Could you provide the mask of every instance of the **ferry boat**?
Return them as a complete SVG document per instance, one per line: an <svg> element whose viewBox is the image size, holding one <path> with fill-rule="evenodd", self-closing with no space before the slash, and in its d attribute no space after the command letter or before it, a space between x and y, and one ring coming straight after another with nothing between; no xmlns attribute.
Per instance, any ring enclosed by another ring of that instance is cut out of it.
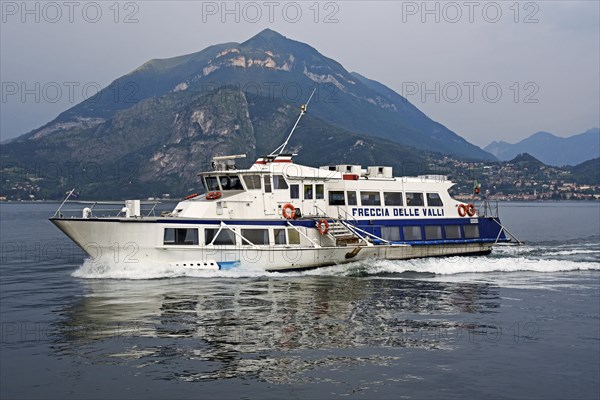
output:
<svg viewBox="0 0 600 400"><path fill-rule="evenodd" d="M80 215L70 216L63 214L62 208L69 196L50 220L97 263L118 264L133 269L156 264L177 269L196 269L217 270L258 266L268 271L286 271L321 267L375 258L397 260L430 257L490 254L494 245L511 241L510 234L495 215L488 215L473 205L455 200L449 193L452 183L443 176L394 177L392 168L387 166L329 165L317 168L294 163L294 154L285 153L286 145L307 109L303 104L297 120L285 142L269 155L258 158L249 169L237 169L236 162L245 155L221 156L213 158L212 170L199 173L206 194L192 194L178 203L172 211L160 215L142 214L143 201L128 199L115 216L98 216L95 209L97 202L80 210Z"/></svg>

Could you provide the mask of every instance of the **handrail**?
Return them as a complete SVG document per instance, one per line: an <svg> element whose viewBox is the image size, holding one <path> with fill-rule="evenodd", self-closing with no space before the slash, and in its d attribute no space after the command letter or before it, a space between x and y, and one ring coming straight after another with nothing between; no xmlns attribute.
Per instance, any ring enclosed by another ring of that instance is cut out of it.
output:
<svg viewBox="0 0 600 400"><path fill-rule="evenodd" d="M346 218L339 218L342 219L347 220L351 219L355 224L358 222L356 218L348 213L344 208L341 208L341 211L344 213L345 217ZM340 212L340 208L338 205L337 210L338 208L338 213ZM352 218L349 218L350 217Z"/></svg>
<svg viewBox="0 0 600 400"><path fill-rule="evenodd" d="M342 220L339 220L340 225L341 224L348 229L351 233L359 238L368 246L372 246L373 245L371 242L361 235L355 230L359 229L347 222Z"/></svg>
<svg viewBox="0 0 600 400"><path fill-rule="evenodd" d="M353 235L357 237L368 245L373 245L370 242L357 232L355 231L360 229L353 225L345 222L344 220L338 218L338 219L333 218L329 215L326 212L316 205L315 206L316 209L324 214L324 216L333 221L336 221L340 223L350 231ZM385 240L378 237L374 235L372 235L367 232L361 230L361 231L378 239L385 241Z"/></svg>
<svg viewBox="0 0 600 400"><path fill-rule="evenodd" d="M298 229L297 227L290 223L290 221L287 221L287 224L293 228L301 235L311 242L315 248L320 248L321 246L308 237L308 236Z"/></svg>
<svg viewBox="0 0 600 400"><path fill-rule="evenodd" d="M81 213L81 209L69 209L63 212L62 212L66 204L79 204L86 205L92 212L88 215L92 218L98 218L99 213L103 213L101 217L105 217L124 218L123 211L125 205L125 201L121 202L86 201L71 201L69 199L74 191L74 188L67 196L53 215L52 218L63 218L67 215L71 215L71 219L74 213ZM153 206L146 212L147 209L140 209L140 215L131 218L145 218L153 216L156 216L156 207L162 202L158 201L146 202L140 204L149 206ZM118 208L105 208L105 206L114 205L120 205L122 206Z"/></svg>
<svg viewBox="0 0 600 400"><path fill-rule="evenodd" d="M288 175L288 174L284 172L283 174L287 180L294 181L301 181L305 180L310 181L322 181L326 182L332 180L341 180L341 178L331 176L329 177L300 176L296 176Z"/></svg>
<svg viewBox="0 0 600 400"><path fill-rule="evenodd" d="M485 217L489 217L498 218L499 214L499 208L498 201L493 201L485 199L481 200L480 206L476 207L477 209L482 211L478 212L480 216Z"/></svg>
<svg viewBox="0 0 600 400"><path fill-rule="evenodd" d="M260 249L259 247L228 226L228 225L221 221L220 226L212 241L207 245L211 246L215 244L214 243L221 231L225 228L232 232L234 235L240 238L244 241L246 242L254 248L256 249Z"/></svg>
<svg viewBox="0 0 600 400"><path fill-rule="evenodd" d="M391 242L366 231L356 226L352 225L352 229L358 230L359 231L369 236L387 243L391 243ZM343 221L339 221L347 227L348 227L348 229L350 224L347 225L347 222Z"/></svg>
<svg viewBox="0 0 600 400"><path fill-rule="evenodd" d="M154 211L156 207L159 203L158 200L153 206L149 212L147 213L146 217L149 217L152 212L153 217L154 216L156 216L154 212Z"/></svg>
<svg viewBox="0 0 600 400"><path fill-rule="evenodd" d="M498 224L501 228L495 241L494 244L498 244L497 243L503 231L505 232L517 242L517 245L524 245L525 243L520 240L511 232L503 225L499 222L497 218L493 217L492 216L492 220Z"/></svg>
<svg viewBox="0 0 600 400"><path fill-rule="evenodd" d="M60 211L64 205L75 191L75 188L73 188L67 195L59 207L56 211L52 218L55 218L58 214L60 219Z"/></svg>
<svg viewBox="0 0 600 400"><path fill-rule="evenodd" d="M214 245L214 243L217 238L222 230L224 226L226 226L225 224L221 222L220 226L212 240L208 245L210 246Z"/></svg>

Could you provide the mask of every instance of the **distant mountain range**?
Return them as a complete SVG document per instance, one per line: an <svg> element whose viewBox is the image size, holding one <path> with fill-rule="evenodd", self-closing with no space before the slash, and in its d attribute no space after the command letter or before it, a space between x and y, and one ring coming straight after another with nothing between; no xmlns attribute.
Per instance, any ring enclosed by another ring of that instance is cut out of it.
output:
<svg viewBox="0 0 600 400"><path fill-rule="evenodd" d="M172 58L151 60L132 72L116 80L96 95L72 107L44 126L3 144L1 157L3 173L13 172L19 163L83 165L90 162L106 170L118 165L135 165L127 174L127 185L113 180L68 178L44 187L60 193L68 186L82 183L90 192L108 195L115 189L121 194L135 195L151 188L155 191L184 192L197 185L196 173L209 165L210 159L216 155L246 153L248 164L257 156L266 154L282 142L297 117L299 105L305 101L314 87L317 93L288 150L299 152L298 162L319 165L346 162L395 166L398 174L404 172L407 164L423 166L426 160L447 155L460 159L494 161L496 158L425 115L403 97L382 84L346 70L341 64L321 54L309 45L289 39L267 28L244 43L227 43L211 46L199 52ZM14 183L2 181L2 189ZM413 174L426 171L412 167Z"/></svg>
<svg viewBox="0 0 600 400"><path fill-rule="evenodd" d="M523 140L514 144L507 143L502 141L498 142L494 141L483 149L496 156L499 159L505 161L510 160L522 153L529 153L546 164L556 166L575 165L596 158L600 156L600 128L594 128L582 133L565 138L556 136L547 132L538 132Z"/></svg>
<svg viewBox="0 0 600 400"><path fill-rule="evenodd" d="M600 157L597 158L592 159L575 166L570 167L570 171L573 177L573 181L584 184L600 184Z"/></svg>

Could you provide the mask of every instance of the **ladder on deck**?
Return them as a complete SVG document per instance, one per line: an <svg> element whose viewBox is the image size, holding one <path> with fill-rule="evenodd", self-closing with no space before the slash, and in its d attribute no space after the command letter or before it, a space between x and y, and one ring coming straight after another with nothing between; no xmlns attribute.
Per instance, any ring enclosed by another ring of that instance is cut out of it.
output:
<svg viewBox="0 0 600 400"><path fill-rule="evenodd" d="M357 245L364 239L348 228L344 223L339 220L332 220L329 226L328 236L332 238L337 246Z"/></svg>
<svg viewBox="0 0 600 400"><path fill-rule="evenodd" d="M327 235L334 240L336 246L374 246L375 240L384 243L389 243L389 241L383 239L358 227L342 218L333 218L317 206L314 207L329 221L329 230Z"/></svg>

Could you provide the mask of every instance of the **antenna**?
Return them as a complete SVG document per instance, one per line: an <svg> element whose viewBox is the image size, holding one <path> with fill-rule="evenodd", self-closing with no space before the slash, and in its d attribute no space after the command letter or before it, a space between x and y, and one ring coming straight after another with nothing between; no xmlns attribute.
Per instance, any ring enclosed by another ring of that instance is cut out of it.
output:
<svg viewBox="0 0 600 400"><path fill-rule="evenodd" d="M300 114L287 138L283 144L278 147L273 151L268 156L275 156L283 153L283 152L299 123L302 117L307 111L307 107L314 94L316 90L316 86L312 92L306 104L302 104L300 110L301 110Z"/></svg>

